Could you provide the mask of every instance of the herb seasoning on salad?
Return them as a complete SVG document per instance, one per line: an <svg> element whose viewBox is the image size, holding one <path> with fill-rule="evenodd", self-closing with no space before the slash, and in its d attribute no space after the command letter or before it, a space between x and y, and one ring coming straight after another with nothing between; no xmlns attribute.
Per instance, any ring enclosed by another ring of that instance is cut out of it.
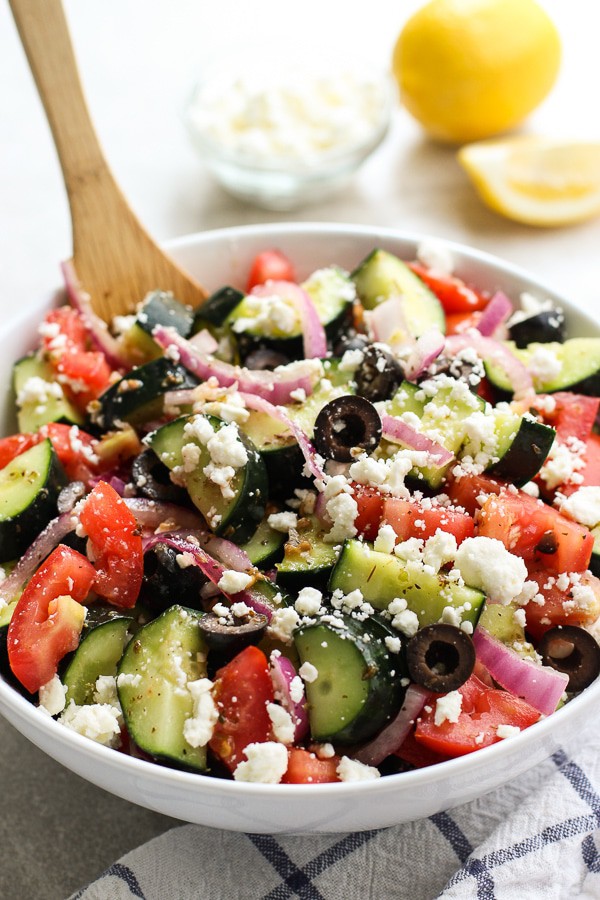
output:
<svg viewBox="0 0 600 900"><path fill-rule="evenodd" d="M594 429L600 401L600 338L566 338L565 316L551 301L523 294L518 308L501 292L481 293L455 275L447 252L424 244L414 262L377 248L350 273L332 264L299 283L292 262L277 250L267 249L253 261L245 289L224 285L195 312L158 289L143 300L134 316L117 319L108 330L95 319L69 268L65 267L70 303L45 315L36 351L14 364L14 383L19 432L0 440L0 662L5 677L58 723L122 752L215 776L265 783L310 783L361 780L440 762L515 736L589 685L600 673L600 438Z"/></svg>

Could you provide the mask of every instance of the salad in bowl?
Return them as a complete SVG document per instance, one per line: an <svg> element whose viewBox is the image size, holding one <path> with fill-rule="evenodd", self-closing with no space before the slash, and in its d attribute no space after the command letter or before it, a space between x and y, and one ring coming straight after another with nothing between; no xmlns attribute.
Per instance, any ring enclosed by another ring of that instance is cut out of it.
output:
<svg viewBox="0 0 600 900"><path fill-rule="evenodd" d="M0 622L3 713L50 753L114 792L191 821L260 830L253 805L283 795L282 828L334 827L314 820L324 792L339 799L336 828L371 827L425 814L487 790L552 750L560 719L581 717L600 670L598 623L600 615L600 439L594 430L600 399L600 337L582 336L580 316L555 296L493 260L450 244L337 225L228 230L203 239L219 243L222 261L213 265L209 299L194 311L157 286L132 315L105 325L96 319L73 271L65 265L66 295L41 315L30 350L11 365L15 424L0 441ZM194 796L241 799L223 812L189 810ZM379 797L380 808L362 816L347 805L356 789ZM409 791L413 800L399 813L396 799ZM198 247L182 243L183 263ZM478 768L487 775L466 787Z"/></svg>

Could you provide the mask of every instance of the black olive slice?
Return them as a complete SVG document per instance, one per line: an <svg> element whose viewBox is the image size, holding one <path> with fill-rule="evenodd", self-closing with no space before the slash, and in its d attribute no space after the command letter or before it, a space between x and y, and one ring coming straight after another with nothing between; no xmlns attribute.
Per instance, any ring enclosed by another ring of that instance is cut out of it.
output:
<svg viewBox="0 0 600 900"><path fill-rule="evenodd" d="M390 398L396 391L404 378L404 373L402 367L398 361L390 352L376 345L371 345L365 349L362 361L354 373L354 379L356 383L356 391L358 395L374 403Z"/></svg>
<svg viewBox="0 0 600 900"><path fill-rule="evenodd" d="M249 369L258 371L263 370L272 370L279 366L288 364L290 360L287 356L272 349L266 348L260 348L248 354L244 361L244 366Z"/></svg>
<svg viewBox="0 0 600 900"><path fill-rule="evenodd" d="M360 448L369 453L373 452L379 444L382 434L382 425L380 416L374 406L366 398L350 395L346 395L328 402L320 411L315 422L313 441L318 452L326 459L333 459L340 462L351 462L354 458L352 452L353 448Z"/></svg>
<svg viewBox="0 0 600 900"><path fill-rule="evenodd" d="M460 381L465 381L472 391L476 392L485 374L485 369L482 362L478 360L474 361L466 360L460 354L453 358L442 356L438 357L417 380L418 382L443 374L448 375Z"/></svg>
<svg viewBox="0 0 600 900"><path fill-rule="evenodd" d="M157 457L153 450L147 448L132 461L132 481L137 491L144 496L153 500L175 502L184 502L187 495L184 489L171 483L169 470Z"/></svg>
<svg viewBox="0 0 600 900"><path fill-rule="evenodd" d="M371 343L366 335L355 332L344 334L333 347L333 355L336 357L342 357L347 350L354 350L359 349L364 352Z"/></svg>
<svg viewBox="0 0 600 900"><path fill-rule="evenodd" d="M600 646L591 634L584 629L577 626L568 625L554 627L547 630L539 642L537 648L544 664L568 675L570 680L566 689L570 692L581 691L594 681L600 673Z"/></svg>
<svg viewBox="0 0 600 900"><path fill-rule="evenodd" d="M407 647L407 662L410 675L413 681L434 692L444 693L458 689L471 676L475 663L476 655L472 639L461 629L449 624L440 623L423 627L409 640Z"/></svg>
<svg viewBox="0 0 600 900"><path fill-rule="evenodd" d="M203 634L208 648L217 652L235 655L246 647L259 642L265 632L268 622L266 615L251 610L245 618L232 617L233 623L223 624L218 616L212 613L208 613L199 620L199 627Z"/></svg>
<svg viewBox="0 0 600 900"><path fill-rule="evenodd" d="M566 330L565 317L563 311L558 308L546 310L542 310L511 325L509 329L509 338L515 342L517 348L524 349L531 343L565 342Z"/></svg>
<svg viewBox="0 0 600 900"><path fill-rule="evenodd" d="M199 568L193 565L182 568L177 561L178 551L166 544L160 542L144 553L144 570L140 592L140 601L155 612L162 612L176 603L195 609L203 609L199 591L207 580Z"/></svg>

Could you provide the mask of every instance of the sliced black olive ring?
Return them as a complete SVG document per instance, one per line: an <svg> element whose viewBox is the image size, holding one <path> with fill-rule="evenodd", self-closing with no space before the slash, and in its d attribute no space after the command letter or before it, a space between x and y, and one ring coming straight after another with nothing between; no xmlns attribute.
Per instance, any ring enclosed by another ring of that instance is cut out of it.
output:
<svg viewBox="0 0 600 900"><path fill-rule="evenodd" d="M314 429L314 443L317 450L324 458L344 462L352 462L354 457L351 451L355 448L359 448L369 453L373 452L379 444L382 436L382 425L380 416L374 406L366 398L350 395L346 395L329 402L322 408L317 417Z"/></svg>
<svg viewBox="0 0 600 900"><path fill-rule="evenodd" d="M149 499L161 501L183 502L187 496L184 489L171 483L169 469L159 460L154 451L147 448L132 461L132 480L138 492Z"/></svg>
<svg viewBox="0 0 600 900"><path fill-rule="evenodd" d="M390 352L376 345L371 345L365 349L362 361L354 373L357 394L373 403L390 398L396 391L404 378L404 372L399 362Z"/></svg>
<svg viewBox="0 0 600 900"><path fill-rule="evenodd" d="M544 664L568 675L569 681L567 688L569 692L581 691L592 683L600 673L600 646L591 634L584 629L576 626L567 625L553 627L546 631L537 646L537 650L541 657Z"/></svg>
<svg viewBox="0 0 600 900"><path fill-rule="evenodd" d="M176 603L195 609L203 609L199 591L206 582L206 578L197 566L181 567L177 561L178 552L166 544L160 542L144 553L144 570L139 599L154 612L160 613Z"/></svg>
<svg viewBox="0 0 600 900"><path fill-rule="evenodd" d="M232 624L222 624L218 616L212 613L202 616L199 622L199 627L203 634L209 648L218 652L234 655L246 647L259 642L265 632L268 622L267 616L251 610L247 618L241 619L234 617Z"/></svg>
<svg viewBox="0 0 600 900"><path fill-rule="evenodd" d="M407 663L410 675L413 681L434 692L444 693L455 690L465 683L473 672L476 656L473 641L466 633L459 628L449 624L440 623L423 627L408 641L407 652Z"/></svg>
<svg viewBox="0 0 600 900"><path fill-rule="evenodd" d="M287 356L272 349L268 348L260 348L253 351L245 358L244 365L246 368L257 371L266 370L273 370L279 366L288 364L290 360Z"/></svg>

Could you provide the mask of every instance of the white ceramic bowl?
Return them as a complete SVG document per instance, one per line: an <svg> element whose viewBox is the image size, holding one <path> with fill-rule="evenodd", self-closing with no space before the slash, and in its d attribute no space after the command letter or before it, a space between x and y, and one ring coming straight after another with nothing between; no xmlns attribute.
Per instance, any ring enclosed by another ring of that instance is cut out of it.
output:
<svg viewBox="0 0 600 900"><path fill-rule="evenodd" d="M600 680L548 718L516 736L475 753L431 767L368 782L319 785L260 785L221 780L176 770L131 758L79 736L45 715L0 679L0 712L33 743L75 773L118 796L145 807L188 822L257 833L358 831L378 828L422 818L476 798L510 780L542 761L576 734L581 741L586 722L592 719L600 701ZM377 228L319 224L290 224L233 228L184 237L167 245L175 258L211 290L225 283L243 284L253 255L264 248L279 247L295 262L300 278L317 268L335 262L350 269L377 245L412 259L420 237ZM566 309L570 335L600 334L600 328L551 289L524 272L489 255L445 242L455 258L457 272L479 288L501 289L516 300L522 290L557 300ZM34 345L36 327L49 300L44 301L36 312L5 327L0 336L0 384L9 384L11 362ZM7 409L8 389L5 398L4 434L13 426Z"/></svg>

